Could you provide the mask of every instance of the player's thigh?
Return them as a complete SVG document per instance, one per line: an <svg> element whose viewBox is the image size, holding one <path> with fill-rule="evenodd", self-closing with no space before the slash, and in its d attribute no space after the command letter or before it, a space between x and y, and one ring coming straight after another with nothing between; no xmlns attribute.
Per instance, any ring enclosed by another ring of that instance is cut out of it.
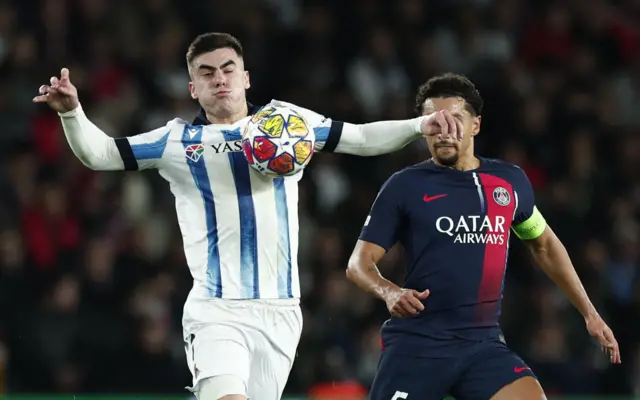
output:
<svg viewBox="0 0 640 400"><path fill-rule="evenodd" d="M397 354L387 348L382 353L369 396L369 400L398 400L402 399L431 400L440 400L445 397L454 378L454 362L446 359L432 359L421 357L416 357L403 354Z"/></svg>
<svg viewBox="0 0 640 400"><path fill-rule="evenodd" d="M546 397L542 388L537 379L530 376L525 376L505 386L496 393L490 400L546 400Z"/></svg>
<svg viewBox="0 0 640 400"><path fill-rule="evenodd" d="M250 336L253 350L248 389L249 399L277 400L281 398L294 362L296 353L302 330L302 315L300 308L296 307L277 307L273 309L265 309L262 315L263 321L262 328L253 332Z"/></svg>
<svg viewBox="0 0 640 400"><path fill-rule="evenodd" d="M188 365L193 377L193 384L192 391L199 394L203 381L207 381L207 396L220 397L228 395L239 395L247 397L247 389L250 376L251 362L251 348L245 334L240 327L226 324L207 324L188 337L187 354Z"/></svg>
<svg viewBox="0 0 640 400"><path fill-rule="evenodd" d="M520 393L519 397L499 397L503 399L510 398L514 400L520 399L525 400L534 400L544 399L544 394L534 374L521 358L509 350L505 344L497 341L481 344L481 349L466 362L453 387L451 394L458 400L487 400L494 399L503 390L508 390L508 394ZM522 388L526 390L532 389L530 392L520 392Z"/></svg>

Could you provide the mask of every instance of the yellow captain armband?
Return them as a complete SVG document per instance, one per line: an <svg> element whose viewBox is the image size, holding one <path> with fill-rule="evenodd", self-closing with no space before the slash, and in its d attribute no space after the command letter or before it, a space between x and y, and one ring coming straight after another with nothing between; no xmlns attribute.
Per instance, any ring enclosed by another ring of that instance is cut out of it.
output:
<svg viewBox="0 0 640 400"><path fill-rule="evenodd" d="M535 239L542 235L547 225L546 221L542 215L539 211L535 205L533 211L530 217L525 221L517 225L512 226L512 231L513 230L517 237L523 240L530 240Z"/></svg>

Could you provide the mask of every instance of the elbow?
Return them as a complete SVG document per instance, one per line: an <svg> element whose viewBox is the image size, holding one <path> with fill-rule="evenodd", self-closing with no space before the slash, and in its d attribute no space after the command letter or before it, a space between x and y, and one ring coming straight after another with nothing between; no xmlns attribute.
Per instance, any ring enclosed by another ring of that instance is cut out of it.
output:
<svg viewBox="0 0 640 400"><path fill-rule="evenodd" d="M525 243L529 249L531 253L538 256L545 255L549 253L558 246L563 246L555 234L547 227L541 235L534 239L525 241Z"/></svg>
<svg viewBox="0 0 640 400"><path fill-rule="evenodd" d="M77 156L78 160L86 167L94 171L100 171L104 170L100 164L100 163L87 157L83 157Z"/></svg>
<svg viewBox="0 0 640 400"><path fill-rule="evenodd" d="M359 262L359 257L352 255L349 260L348 265L346 271L346 278L350 281L355 283L360 263Z"/></svg>
<svg viewBox="0 0 640 400"><path fill-rule="evenodd" d="M100 171L100 168L94 163L89 160L85 159L79 159L84 166L94 171Z"/></svg>
<svg viewBox="0 0 640 400"><path fill-rule="evenodd" d="M363 157L370 157L382 155L388 153L387 149L372 147L363 147L360 149L360 153L359 155Z"/></svg>

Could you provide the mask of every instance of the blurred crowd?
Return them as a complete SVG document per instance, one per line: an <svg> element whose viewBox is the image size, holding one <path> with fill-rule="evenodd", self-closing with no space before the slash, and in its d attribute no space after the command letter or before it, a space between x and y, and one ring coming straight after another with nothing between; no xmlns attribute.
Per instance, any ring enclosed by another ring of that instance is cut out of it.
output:
<svg viewBox="0 0 640 400"><path fill-rule="evenodd" d="M276 98L307 107L335 119L356 122L413 117L416 86L441 71L466 73L478 86L486 102L482 131L477 140L477 153L517 163L526 171L537 193L538 206L568 249L589 293L617 335L622 351L623 366L612 368L587 335L581 317L514 241L508 270L502 323L508 344L530 364L549 393L640 394L640 2L632 0L237 0L177 1L169 0L18 0L0 2L0 163L0 370L6 392L182 393L191 380L185 362L181 329L182 306L191 284L169 189L155 171L140 173L95 173L82 166L69 151L56 114L31 102L39 87L66 65L89 117L111 136L128 136L155 128L178 116L191 121L198 108L189 97L184 57L187 45L199 32L228 31L242 40L253 85L247 97L257 105ZM394 171L429 157L425 144L417 143L389 156L366 158L317 154L300 186L300 260L305 328L287 393L304 393L318 383L354 380L365 386L371 383L379 354L379 325L388 316L384 304L355 289L344 277L345 264L380 184ZM402 250L392 250L380 269L400 284L403 277Z"/></svg>

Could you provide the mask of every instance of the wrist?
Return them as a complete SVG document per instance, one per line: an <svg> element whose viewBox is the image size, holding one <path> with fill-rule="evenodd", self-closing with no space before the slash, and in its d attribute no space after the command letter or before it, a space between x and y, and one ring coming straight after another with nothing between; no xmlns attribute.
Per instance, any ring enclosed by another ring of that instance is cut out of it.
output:
<svg viewBox="0 0 640 400"><path fill-rule="evenodd" d="M69 111L63 112L58 112L59 117L64 118L71 118L75 117L80 113L82 112L82 108L80 104L78 103L76 107Z"/></svg>
<svg viewBox="0 0 640 400"><path fill-rule="evenodd" d="M585 320L588 320L600 317L597 311L593 305L589 305L589 306L586 312L583 313L583 316Z"/></svg>
<svg viewBox="0 0 640 400"><path fill-rule="evenodd" d="M378 297L386 303L391 299L393 299L397 292L402 289L390 281L386 280L380 284L378 284L375 291L378 295Z"/></svg>
<svg viewBox="0 0 640 400"><path fill-rule="evenodd" d="M418 117L411 120L411 121L413 128L414 134L415 132L416 137L419 137L423 135L422 128L423 121L429 116L420 116Z"/></svg>

